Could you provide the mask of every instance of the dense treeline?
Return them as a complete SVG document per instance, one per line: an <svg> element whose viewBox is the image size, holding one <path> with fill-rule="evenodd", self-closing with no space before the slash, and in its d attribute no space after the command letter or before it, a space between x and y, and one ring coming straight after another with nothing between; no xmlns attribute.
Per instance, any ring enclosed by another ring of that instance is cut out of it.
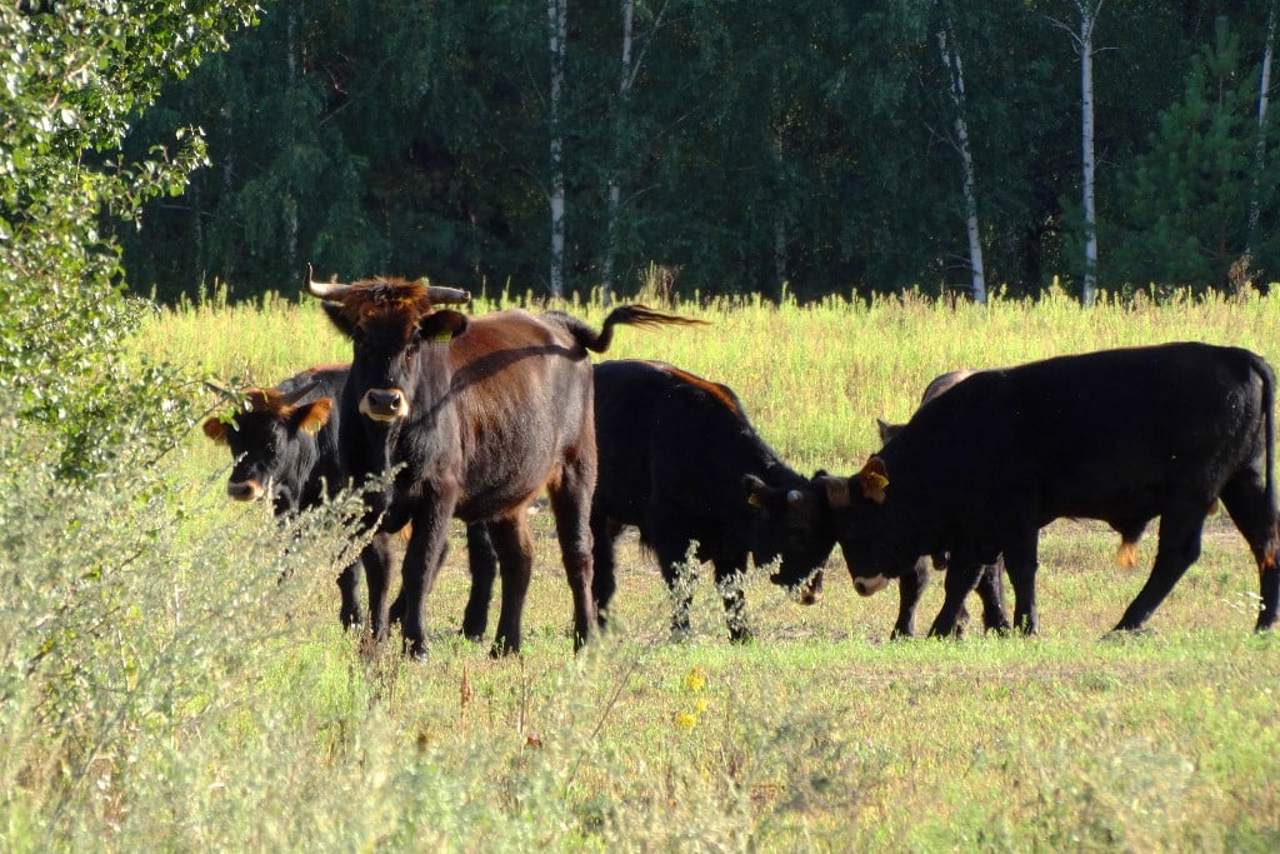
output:
<svg viewBox="0 0 1280 854"><path fill-rule="evenodd" d="M653 262L681 292L778 292L783 281L803 297L854 290L974 288L978 263L987 286L1034 294L1056 275L1082 279L1088 228L1082 196L1082 20L1090 14L1099 283L1112 288L1151 282L1218 288L1280 274L1280 151L1273 110L1259 123L1264 57L1274 37L1275 0L974 0L874 0L849 4L804 0L545 0L282 0L266 6L261 24L165 93L160 104L137 121L128 144L136 153L186 123L204 127L212 166L199 172L182 198L151 203L140 230L123 235L131 284L169 299L214 279L228 282L235 297L296 288L308 260L325 275L420 274L470 287L554 288L586 290L608 282L626 294Z"/></svg>

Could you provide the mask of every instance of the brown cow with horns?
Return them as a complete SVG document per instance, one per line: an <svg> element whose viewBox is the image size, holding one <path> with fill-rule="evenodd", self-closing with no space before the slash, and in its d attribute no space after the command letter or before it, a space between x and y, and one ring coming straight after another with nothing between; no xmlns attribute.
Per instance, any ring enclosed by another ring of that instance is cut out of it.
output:
<svg viewBox="0 0 1280 854"><path fill-rule="evenodd" d="M468 292L400 279L377 278L346 284L316 282L308 275L307 292L320 299L333 325L353 342L353 361L340 400L339 455L346 475L358 482L401 464L388 493L369 500L369 522L381 517L381 529L394 531L413 523L403 569L403 631L408 654L426 656L421 607L442 561L448 520L456 516L469 523L488 519L503 581L501 610L493 650L495 654L519 651L521 616L531 573L533 546L525 509L544 488L548 491L574 605L575 648L586 641L595 623L589 517L596 472L592 369L587 351L604 352L612 340L613 326L699 323L639 306L620 306L607 316L599 333L577 319L555 312L537 316L515 309L472 318L442 306L469 302ZM371 628L377 641L386 637L388 569L384 561L366 561Z"/></svg>

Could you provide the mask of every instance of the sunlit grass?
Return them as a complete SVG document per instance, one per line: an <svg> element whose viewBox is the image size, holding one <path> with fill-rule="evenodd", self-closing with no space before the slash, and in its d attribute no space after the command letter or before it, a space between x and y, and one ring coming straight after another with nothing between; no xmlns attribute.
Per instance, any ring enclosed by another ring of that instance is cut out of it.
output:
<svg viewBox="0 0 1280 854"><path fill-rule="evenodd" d="M690 641L669 641L666 589L632 537L622 544L614 632L578 658L570 650L571 606L548 516L540 513L523 657L496 661L456 636L468 584L459 527L426 613L432 660L411 666L390 650L370 656L337 627L333 566L319 569L280 621L280 634L207 689L246 697L233 713L175 727L172 750L144 753L128 778L167 781L138 789L134 810L82 817L83 839L102 847L530 850L872 848L894 850L1277 850L1280 840L1280 636L1252 634L1258 582L1246 546L1222 514L1212 519L1202 556L1153 618L1154 636L1123 642L1100 641L1145 579L1154 553L1154 530L1142 543L1135 571L1114 566L1115 535L1098 525L1063 521L1045 531L1041 551L1042 635L1036 639L981 637L973 630L960 642L887 642L897 605L895 589L867 600L854 595L838 553L831 559L825 599L810 609L794 604L757 576L746 589L756 643L730 645L716 594L705 578L697 590ZM848 470L876 448L874 417L906 418L935 374L1121 345L1189 339L1244 345L1280 364L1280 297L1110 303L1085 312L1063 294L1034 303L995 300L987 309L907 298L775 307L755 301L684 303L675 309L713 324L698 329L620 330L611 357L662 358L735 388L767 441L796 466ZM273 299L256 306L203 305L159 313L137 346L224 377L273 382L307 365L348 359L348 349L314 305ZM204 491L183 535L197 537L210 526L255 525L262 508L230 507L216 495L226 453L195 433L172 464L175 489ZM43 838L11 807L9 833L22 847L39 848ZM188 597L215 583L192 566L175 575ZM926 625L941 603L941 578L934 577L918 617ZM589 304L570 309L597 323L606 309Z"/></svg>

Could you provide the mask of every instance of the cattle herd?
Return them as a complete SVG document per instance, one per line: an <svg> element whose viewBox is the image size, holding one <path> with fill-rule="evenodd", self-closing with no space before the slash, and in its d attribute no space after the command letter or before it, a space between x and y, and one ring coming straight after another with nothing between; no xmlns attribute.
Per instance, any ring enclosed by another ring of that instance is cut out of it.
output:
<svg viewBox="0 0 1280 854"><path fill-rule="evenodd" d="M229 446L234 459L227 495L238 500L271 499L277 514L301 512L342 488L396 468L391 485L366 495L365 527L373 533L358 562L339 575L342 622L351 627L365 622L356 595L359 567L365 571L371 638L385 641L391 622L400 621L407 654L424 657L423 603L444 558L447 526L454 516L466 522L472 585L462 631L473 640L484 637L494 577L501 574L501 604L493 652L517 653L534 552L527 508L545 491L549 498L573 605L575 649L605 624L615 590L614 542L624 526L635 526L673 589L691 549L714 567L734 640L749 638L738 580L751 560L808 605L820 597L823 566L838 542L859 595L872 595L897 578L901 603L894 636L909 636L930 565L945 572L945 600L929 634L955 635L967 621L963 600L977 589L986 629L1010 630L1002 599L1002 574L1014 588L1013 628L1037 632L1036 581L1039 530L1062 516L1103 520L1121 534L1120 562L1134 563L1135 544L1152 518L1161 517L1156 558L1148 579L1115 628L1139 630L1197 556L1205 519L1221 503L1251 548L1260 576L1259 631L1274 624L1280 591L1273 467L1274 376L1266 360L1244 349L1185 342L1054 358L1010 368L946 374L931 383L917 412L905 425L880 424L883 446L853 477L799 473L784 463L755 432L733 390L662 362L625 360L592 365L588 353L608 350L615 327L693 324L698 322L633 304L613 309L597 331L567 314L503 311L470 318L449 306L470 302L465 291L382 277L348 284L316 282L308 275L307 288L352 347L351 364L311 367L271 388L247 389L236 411L207 419L205 435ZM399 597L389 602L393 534L408 533ZM687 628L687 591L677 597L673 628Z"/></svg>

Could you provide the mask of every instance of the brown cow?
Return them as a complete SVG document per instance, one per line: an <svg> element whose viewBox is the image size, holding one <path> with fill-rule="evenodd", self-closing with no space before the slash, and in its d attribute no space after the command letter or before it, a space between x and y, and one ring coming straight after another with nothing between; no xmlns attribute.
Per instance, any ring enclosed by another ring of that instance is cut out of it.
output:
<svg viewBox="0 0 1280 854"><path fill-rule="evenodd" d="M353 342L353 362L340 400L340 456L346 474L357 482L400 465L391 489L369 501L369 520L380 518L383 530L397 530L410 521L414 527L404 560L402 624L407 652L416 657L426 656L421 607L443 557L447 520L488 521L503 580L501 609L493 653L518 652L522 611L534 553L525 509L545 487L549 494L574 605L575 649L586 641L595 624L589 515L596 474L592 371L588 353L607 350L615 325L687 324L697 322L632 305L612 310L598 332L568 315L504 311L472 319L439 305L469 301L467 292L397 279L376 278L349 284L307 282L309 293L321 299L332 324ZM387 632L386 566L368 572L371 627L377 640Z"/></svg>

